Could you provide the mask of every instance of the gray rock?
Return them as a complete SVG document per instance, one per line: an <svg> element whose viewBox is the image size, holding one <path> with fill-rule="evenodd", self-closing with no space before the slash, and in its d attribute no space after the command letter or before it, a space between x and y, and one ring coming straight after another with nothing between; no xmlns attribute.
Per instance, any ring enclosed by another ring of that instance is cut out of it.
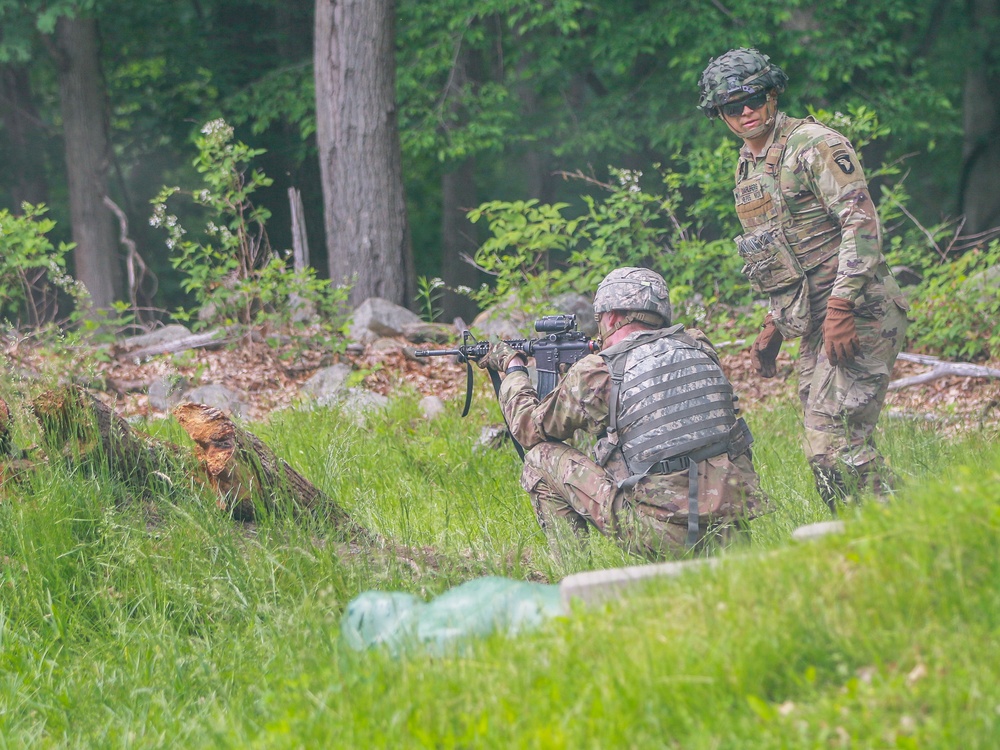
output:
<svg viewBox="0 0 1000 750"><path fill-rule="evenodd" d="M348 379L352 372L352 366L341 363L319 370L308 380L302 386L299 392L311 398L316 404L325 405L337 400L344 390Z"/></svg>
<svg viewBox="0 0 1000 750"><path fill-rule="evenodd" d="M187 327L177 324L171 324L163 327L146 334L126 338L117 343L120 350L130 350L160 345L181 339L193 335Z"/></svg>
<svg viewBox="0 0 1000 750"><path fill-rule="evenodd" d="M509 339L522 338L533 330L533 323L535 318L516 308L508 301L482 311L473 321L470 328L481 338L492 338Z"/></svg>
<svg viewBox="0 0 1000 750"><path fill-rule="evenodd" d="M232 416L241 417L249 412L249 407L242 399L241 394L220 384L209 384L184 392L182 400L190 402L202 404L216 408Z"/></svg>
<svg viewBox="0 0 1000 750"><path fill-rule="evenodd" d="M177 375L168 375L156 379L150 384L147 395L149 406L160 411L168 412L184 399L184 393L188 388L189 384L185 377Z"/></svg>
<svg viewBox="0 0 1000 750"><path fill-rule="evenodd" d="M403 335L403 328L407 325L422 323L421 319L413 312L382 298L373 297L366 300L354 311L348 335L351 340L368 343L380 337Z"/></svg>
<svg viewBox="0 0 1000 750"><path fill-rule="evenodd" d="M1000 293L1000 266L993 266L969 277L964 284L964 289L976 296L978 304L987 304L995 299Z"/></svg>
<svg viewBox="0 0 1000 750"><path fill-rule="evenodd" d="M435 419L445 412L445 404L438 396L430 395L421 399L419 403L419 407L425 419L430 421Z"/></svg>
<svg viewBox="0 0 1000 750"><path fill-rule="evenodd" d="M486 425L481 431L476 443L473 447L473 452L482 452L488 450L496 450L502 447L505 442L510 439L510 435L506 425Z"/></svg>
<svg viewBox="0 0 1000 750"><path fill-rule="evenodd" d="M473 321L471 328L482 338L497 337L506 339L538 336L534 330L534 324L539 316L530 315L521 309L512 297L497 305L481 312ZM550 301L546 306L549 311L545 314L575 314L578 329L586 335L593 338L597 333L597 325L594 319L594 312L590 297L575 293L564 293Z"/></svg>
<svg viewBox="0 0 1000 750"><path fill-rule="evenodd" d="M398 339L386 337L379 337L369 344L371 351L384 353L389 352L396 352L405 348L405 344Z"/></svg>
<svg viewBox="0 0 1000 750"><path fill-rule="evenodd" d="M344 412L353 413L358 415L386 408L389 403L389 399L385 396L360 388L350 388L344 393L343 402Z"/></svg>
<svg viewBox="0 0 1000 750"><path fill-rule="evenodd" d="M457 339L461 334L454 326L438 323L428 323L422 321L418 323L407 324L402 329L402 333L408 341L416 343L435 343L442 344L449 343Z"/></svg>
<svg viewBox="0 0 1000 750"><path fill-rule="evenodd" d="M594 317L594 310L591 297L575 293L565 293L553 299L553 305L560 314L575 314L578 329L590 338L598 334L598 327Z"/></svg>

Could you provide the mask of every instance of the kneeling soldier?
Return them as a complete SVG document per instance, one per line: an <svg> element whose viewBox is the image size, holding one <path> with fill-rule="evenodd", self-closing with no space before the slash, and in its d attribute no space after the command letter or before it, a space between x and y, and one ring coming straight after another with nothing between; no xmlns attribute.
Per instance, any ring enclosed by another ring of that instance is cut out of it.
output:
<svg viewBox="0 0 1000 750"><path fill-rule="evenodd" d="M513 436L527 450L521 482L531 498L539 523L552 538L561 522L582 535L592 525L631 552L651 558L682 555L690 549L728 543L733 533L760 512L763 500L750 456L750 434L743 419L737 417L732 387L721 370L715 350L701 331L671 325L671 310L666 282L657 273L641 268L617 268L600 283L593 303L604 349L573 364L554 391L540 401L529 380L524 355L503 343L494 344L480 365L505 374L498 398ZM599 437L593 458L565 442L579 429Z"/></svg>

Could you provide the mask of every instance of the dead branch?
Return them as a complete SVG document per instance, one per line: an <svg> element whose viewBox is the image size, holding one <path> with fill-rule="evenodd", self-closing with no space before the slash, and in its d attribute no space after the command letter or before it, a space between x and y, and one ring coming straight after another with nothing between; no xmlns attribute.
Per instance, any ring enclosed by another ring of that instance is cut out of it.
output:
<svg viewBox="0 0 1000 750"><path fill-rule="evenodd" d="M173 354L197 348L218 348L239 338L226 329L215 329L211 331L192 335L159 344L153 345L130 351L122 351L117 354L118 359L141 360L164 354Z"/></svg>
<svg viewBox="0 0 1000 750"><path fill-rule="evenodd" d="M907 387L931 382L940 378L952 376L961 377L984 378L1000 378L1000 369L962 362L948 362L932 356L901 353L897 359L928 365L932 367L930 371L913 376L901 378L890 382L888 386L888 390L896 390Z"/></svg>

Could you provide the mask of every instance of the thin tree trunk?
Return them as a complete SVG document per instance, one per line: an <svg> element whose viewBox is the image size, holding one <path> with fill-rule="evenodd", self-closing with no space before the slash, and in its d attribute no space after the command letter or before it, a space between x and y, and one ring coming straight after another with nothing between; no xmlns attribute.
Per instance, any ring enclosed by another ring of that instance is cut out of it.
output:
<svg viewBox="0 0 1000 750"><path fill-rule="evenodd" d="M1000 23L1000 0L969 0L970 22L972 26L972 42L968 58L964 96L964 138L960 206L966 218L964 233L975 234L1000 225L1000 94L1000 57L991 31Z"/></svg>
<svg viewBox="0 0 1000 750"><path fill-rule="evenodd" d="M478 286L478 273L476 268L464 260L463 256L473 256L478 246L474 233L475 229L466 217L466 211L476 206L475 160L470 158L462 162L455 170L445 173L442 178L442 278L447 288L442 298L443 319L450 321L457 317L470 321L476 316L477 305L467 296L450 291L462 286L474 289Z"/></svg>
<svg viewBox="0 0 1000 750"><path fill-rule="evenodd" d="M13 206L19 207L25 202L35 205L48 202L48 191L42 161L43 146L42 139L43 127L32 98L29 72L26 66L7 63L0 66L0 119L9 144L8 157L5 170L12 178L11 198Z"/></svg>
<svg viewBox="0 0 1000 750"><path fill-rule="evenodd" d="M77 244L73 252L76 278L86 286L97 309L107 309L120 296L121 280L115 228L112 215L103 202L108 190L108 172L110 165L110 148L106 93L99 57L98 29L96 19L79 17L61 17L56 24L54 52L57 61L73 241Z"/></svg>
<svg viewBox="0 0 1000 750"><path fill-rule="evenodd" d="M416 287L405 202L395 99L394 0L316 0L314 55L317 115L317 140L323 184L324 212L330 279L335 283L353 283L350 300L355 305L374 295L402 305L411 305Z"/></svg>

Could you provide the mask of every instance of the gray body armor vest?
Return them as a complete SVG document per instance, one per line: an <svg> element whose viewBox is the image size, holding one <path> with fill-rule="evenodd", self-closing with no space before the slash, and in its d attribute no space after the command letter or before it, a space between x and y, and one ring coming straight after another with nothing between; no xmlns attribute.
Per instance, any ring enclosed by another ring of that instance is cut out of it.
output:
<svg viewBox="0 0 1000 750"><path fill-rule="evenodd" d="M649 473L667 473L681 469L692 463L726 452L729 448L730 432L736 423L732 388L721 369L683 330L683 325L641 334L600 352L611 372L610 419L608 442L619 448L633 481ZM670 459L688 459L681 463ZM623 486L635 483L627 479Z"/></svg>

